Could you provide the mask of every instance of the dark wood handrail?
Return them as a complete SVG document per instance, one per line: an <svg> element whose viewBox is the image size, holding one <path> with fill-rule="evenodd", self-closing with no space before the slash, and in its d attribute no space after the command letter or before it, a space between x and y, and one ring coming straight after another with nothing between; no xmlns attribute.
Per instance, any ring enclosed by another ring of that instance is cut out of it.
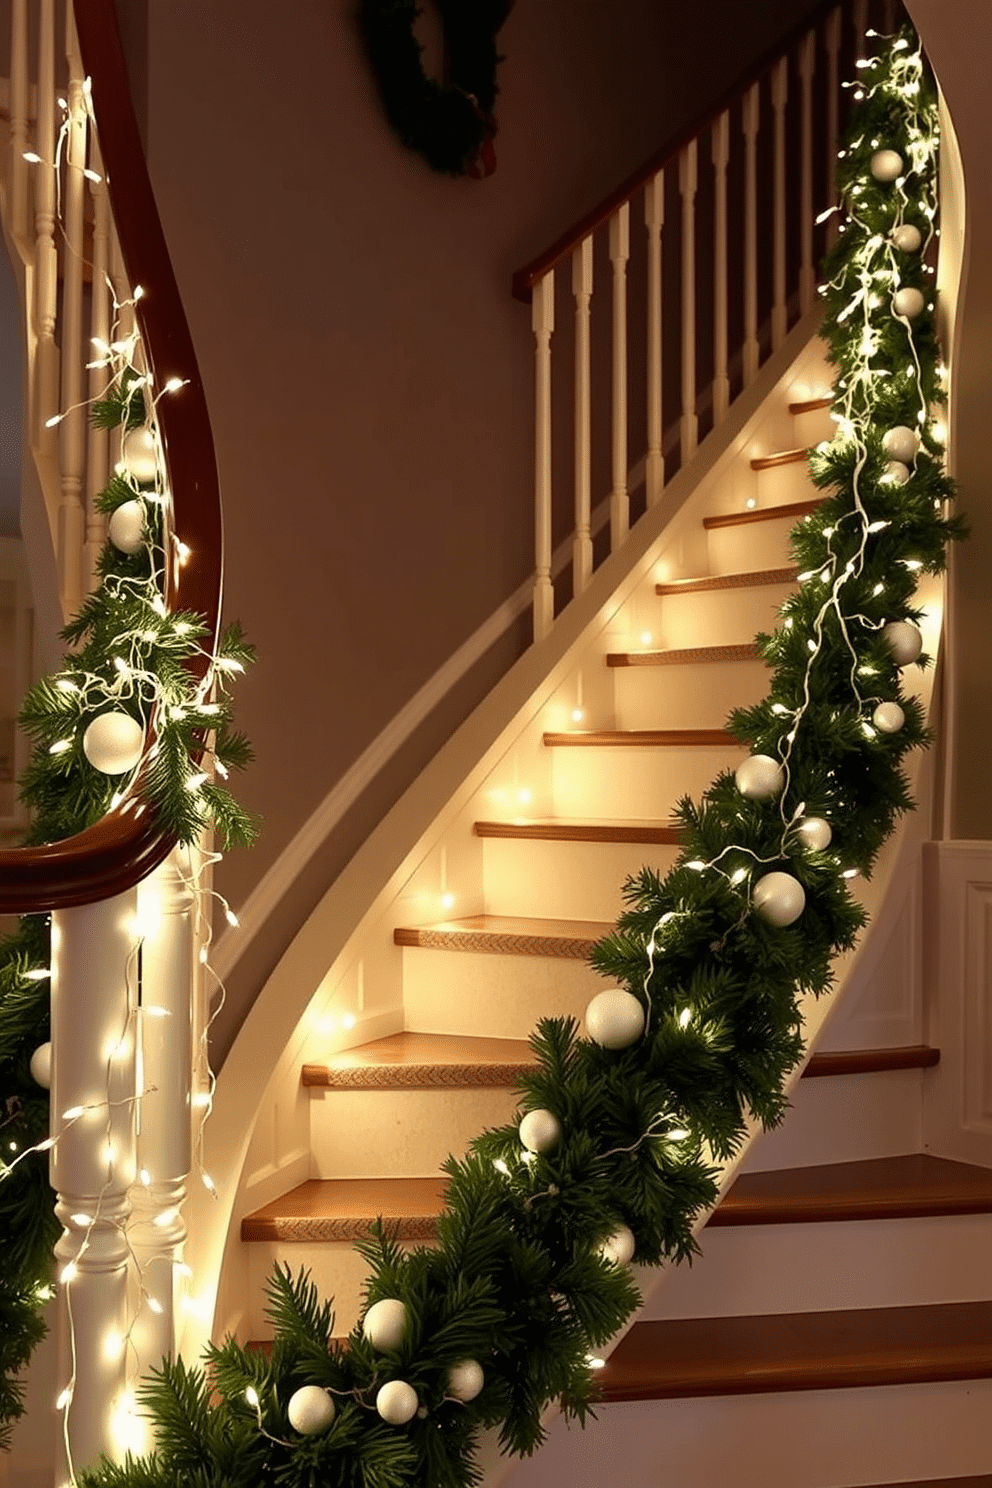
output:
<svg viewBox="0 0 992 1488"><path fill-rule="evenodd" d="M192 342L150 182L132 102L113 0L72 0L83 67L92 84L92 102L112 210L129 284L143 287L136 313L146 359L158 390L172 377L187 385L157 403L157 417L173 504L175 531L191 551L181 570L167 578L166 602L170 608L194 611L205 617L211 650L218 634L221 596L223 544L218 476L204 392ZM131 888L165 859L175 841L158 826L152 807L139 811L131 799L85 831L52 845L0 850L0 913L35 913L97 901ZM197 680L204 676L209 662L202 656L189 664Z"/></svg>
<svg viewBox="0 0 992 1488"><path fill-rule="evenodd" d="M682 150L710 126L803 37L816 27L832 11L846 9L846 0L822 0L812 12L763 53L743 77L737 80L722 96L658 149L635 171L537 257L513 273L512 292L517 299L530 303L532 288L538 282L660 171L675 161Z"/></svg>

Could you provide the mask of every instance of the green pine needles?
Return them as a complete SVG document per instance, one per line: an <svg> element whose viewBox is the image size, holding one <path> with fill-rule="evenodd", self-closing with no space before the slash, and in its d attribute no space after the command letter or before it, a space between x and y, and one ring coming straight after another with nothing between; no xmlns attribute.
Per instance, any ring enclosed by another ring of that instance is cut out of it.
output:
<svg viewBox="0 0 992 1488"><path fill-rule="evenodd" d="M63 840L94 824L133 787L154 808L164 833L189 846L211 827L224 847L251 843L256 825L227 789L214 778L250 762L251 746L231 725L230 683L254 658L237 624L225 630L217 655L209 657L208 682L198 683L186 666L213 644L199 615L167 611L162 596L166 541L156 473L148 462L128 470L126 460L97 501L108 516L125 507L124 550L108 540L99 558L100 584L62 634L70 648L59 671L31 687L18 720L34 744L30 762L18 788L32 816L27 846ZM31 1055L49 1039L49 918L23 916L15 933L0 944L0 1234L4 1257L0 1286L0 1447L8 1446L12 1426L24 1407L16 1376L44 1331L41 1308L52 1294L53 1247L59 1235L47 1170L49 1095L31 1073ZM92 420L101 428L146 432L145 379L129 366L119 369L105 398L91 408ZM113 714L134 737L133 762L113 774L94 766L86 755L92 723ZM146 753L145 737L154 723L154 741Z"/></svg>
<svg viewBox="0 0 992 1488"><path fill-rule="evenodd" d="M435 1247L403 1252L384 1232L361 1248L372 1268L366 1318L345 1343L333 1341L331 1312L306 1277L277 1270L269 1285L275 1340L269 1356L229 1342L209 1350L203 1370L167 1360L141 1393L159 1442L153 1455L87 1474L89 1487L165 1488L186 1477L214 1488L256 1485L464 1488L480 1480L474 1447L480 1428L494 1427L505 1452L530 1454L542 1441L541 1415L553 1402L581 1421L597 1398L592 1361L639 1303L628 1257L650 1265L692 1257L694 1223L716 1197L716 1163L738 1151L751 1115L770 1127L783 1117L783 1081L804 1053L800 998L828 990L833 957L853 945L865 915L849 893L847 874L869 874L896 817L911 805L900 762L927 739L921 709L901 688L900 668L919 656L915 576L942 570L946 540L957 535L930 408L940 400L929 249L936 209L936 100L915 40L907 32L881 58L862 64L855 116L839 172L846 219L825 271L826 334L836 369L836 436L810 456L824 502L792 535L802 581L760 649L772 673L767 699L732 716L732 730L762 761L748 763L766 783L746 789L740 775L722 774L699 802L679 804L685 849L667 877L646 868L626 885L628 909L592 957L595 967L625 990L644 1029L613 1049L583 1037L571 1019L543 1020L532 1040L537 1066L520 1081L524 1121L483 1133L462 1161L448 1160L448 1196ZM317 1418L301 1418L301 1403L317 1399Z"/></svg>

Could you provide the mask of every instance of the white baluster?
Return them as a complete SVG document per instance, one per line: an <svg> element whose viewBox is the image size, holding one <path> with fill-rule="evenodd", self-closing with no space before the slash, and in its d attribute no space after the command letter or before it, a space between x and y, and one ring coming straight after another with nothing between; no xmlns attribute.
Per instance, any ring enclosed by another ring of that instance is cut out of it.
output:
<svg viewBox="0 0 992 1488"><path fill-rule="evenodd" d="M593 287L593 239L590 234L574 251L572 257L572 288L575 299L575 395L574 428L575 535L573 541L573 594L578 595L586 587L592 572L593 552L591 534L591 404L590 381L590 303Z"/></svg>
<svg viewBox="0 0 992 1488"><path fill-rule="evenodd" d="M175 1279L187 1233L182 1210L191 1163L192 1114L191 1109L193 1043L192 1012L193 933L191 919L193 901L188 854L178 849L138 887L138 910L141 933L140 1084L144 1092L138 1112L137 1159L140 1179L133 1196L134 1221L129 1231L144 1295L132 1336L140 1375L176 1349Z"/></svg>
<svg viewBox="0 0 992 1488"><path fill-rule="evenodd" d="M32 390L31 437L37 451L46 463L51 462L49 471L53 487L57 479L55 464L58 441L56 431L46 423L59 412L59 353L55 338L58 273L55 240L56 211L55 144L55 33L54 0L39 0L39 61L37 91L36 152L41 162L35 166L34 191L35 217L33 331L36 338L35 376ZM50 512L53 525L57 528L56 513Z"/></svg>
<svg viewBox="0 0 992 1488"><path fill-rule="evenodd" d="M84 202L87 137L87 117L82 75L70 6L67 18L68 99L69 117L66 167L63 173L63 223L64 237L61 341L62 363L61 389L63 416L60 427L61 500L59 518L59 558L63 607L67 614L76 613L85 591L83 579L83 553L85 538L85 515L83 503L83 480L85 465L85 411L83 407L84 364L83 323Z"/></svg>
<svg viewBox="0 0 992 1488"><path fill-rule="evenodd" d="M94 216L93 237L90 329L93 362L101 360L93 342L109 343L111 339L110 322L110 293L108 285L109 257L109 206L105 181L90 182ZM96 587L97 562L106 534L106 520L96 506L95 499L105 486L109 475L109 444L108 431L91 426L87 436L86 501L86 532L84 562L84 579L89 589ZM95 365L89 372L88 396L92 401L100 397L106 385L107 369ZM93 170L102 177L103 173L98 141L94 131L91 141L91 162Z"/></svg>
<svg viewBox="0 0 992 1488"><path fill-rule="evenodd" d="M813 243L814 212L813 201L812 93L815 64L815 32L811 31L804 37L799 50L799 69L802 93L800 227L801 236L800 309L805 313L813 303L815 286Z"/></svg>
<svg viewBox="0 0 992 1488"><path fill-rule="evenodd" d="M134 1048L134 999L137 977L135 946L136 892L131 892L52 915L52 1133L57 1139L51 1155L51 1182L57 1193L56 1213L65 1230L54 1251L59 1265L58 1364L57 1392L72 1390L64 1421L74 1470L94 1466L101 1452L118 1461L124 1456L113 1423L126 1389L127 1268L128 1247L124 1229L129 1213L128 1193L135 1179ZM64 1440L59 1440L57 1484L69 1477ZM82 1115L67 1117L64 1113L81 1109Z"/></svg>
<svg viewBox="0 0 992 1488"><path fill-rule="evenodd" d="M680 424L681 459L683 466L696 449L698 438L698 420L696 410L695 241L695 199L698 181L697 162L697 143L694 139L683 149L679 159L679 176L681 203L681 394L682 410Z"/></svg>
<svg viewBox="0 0 992 1488"><path fill-rule="evenodd" d="M647 447L645 473L647 506L653 505L660 497L664 484L662 369L662 231L664 219L664 172L658 172L645 188L645 224L647 232L648 315L647 330Z"/></svg>
<svg viewBox="0 0 992 1488"><path fill-rule="evenodd" d="M828 204L833 204L836 200L835 184L836 158L839 136L839 59L842 13L838 7L827 18L825 33L828 69L827 90L827 178ZM835 212L828 220L826 239L827 247L832 246L838 235L838 218Z"/></svg>
<svg viewBox="0 0 992 1488"><path fill-rule="evenodd" d="M29 86L28 63L28 21L27 0L13 0L11 11L10 116L8 181L10 192L10 231L19 249L27 258L31 245L28 211L28 175L30 167L24 156L28 148L28 108Z"/></svg>
<svg viewBox="0 0 992 1488"><path fill-rule="evenodd" d="M745 143L745 210L744 233L744 321L743 378L745 387L750 385L757 375L760 357L757 329L757 138L759 126L760 94L759 86L756 82L742 97L742 126Z"/></svg>
<svg viewBox="0 0 992 1488"><path fill-rule="evenodd" d="M721 421L729 407L728 342L727 185L727 173L729 158L729 111L724 111L713 125L711 141L714 176L714 325L713 329L714 345L713 412L714 426Z"/></svg>
<svg viewBox="0 0 992 1488"><path fill-rule="evenodd" d="M550 270L532 289L532 326L535 337L535 570L533 601L533 626L535 642L547 635L554 620L554 598L551 577L552 531L551 402L551 338L554 328L554 271Z"/></svg>
<svg viewBox="0 0 992 1488"><path fill-rule="evenodd" d="M611 217L609 245L613 271L612 436L612 490L610 504L610 527L611 551L615 551L625 539L629 531L629 498L627 486L628 456L627 423L627 295L626 268L629 257L629 203L624 203Z"/></svg>
<svg viewBox="0 0 992 1488"><path fill-rule="evenodd" d="M771 91L774 120L774 198L773 221L773 301L771 325L773 349L777 349L785 338L787 327L786 271L786 177L785 114L788 86L788 61L784 56L773 66Z"/></svg>

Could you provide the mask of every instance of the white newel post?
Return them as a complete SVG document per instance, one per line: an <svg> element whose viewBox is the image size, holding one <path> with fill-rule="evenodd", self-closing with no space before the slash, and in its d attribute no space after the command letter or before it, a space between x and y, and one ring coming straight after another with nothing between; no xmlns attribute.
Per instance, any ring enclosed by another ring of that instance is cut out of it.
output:
<svg viewBox="0 0 992 1488"><path fill-rule="evenodd" d="M52 1129L51 1182L57 1193L56 1215L65 1229L55 1251L60 1281L57 1331L58 1363L57 1392L62 1400L64 1432L58 1446L56 1484L66 1482L70 1465L77 1471L94 1463L102 1452L118 1461L124 1456L115 1418L125 1405L128 1245L124 1230L135 1173L135 1008L137 996L136 891L132 890L111 899L54 913L52 921Z"/></svg>
<svg viewBox="0 0 992 1488"><path fill-rule="evenodd" d="M554 271L550 270L532 289L532 326L535 338L535 573L533 599L533 629L535 642L547 635L554 620L554 597L551 577L552 541L551 435L552 429L551 394L551 338L554 328Z"/></svg>
<svg viewBox="0 0 992 1488"><path fill-rule="evenodd" d="M133 1218L130 1233L140 1283L132 1339L140 1375L176 1351L176 1269L181 1263L186 1231L182 1210L191 1163L191 1091L193 1056L192 993L194 904L188 854L178 849L138 887L138 912L141 940L141 979L137 1071L141 1099L137 1115L137 1182L132 1199Z"/></svg>
<svg viewBox="0 0 992 1488"><path fill-rule="evenodd" d="M612 489L610 501L610 547L613 552L625 541L629 531L627 395L627 263L629 259L629 203L623 203L611 217L609 228L609 249L613 270L612 367Z"/></svg>

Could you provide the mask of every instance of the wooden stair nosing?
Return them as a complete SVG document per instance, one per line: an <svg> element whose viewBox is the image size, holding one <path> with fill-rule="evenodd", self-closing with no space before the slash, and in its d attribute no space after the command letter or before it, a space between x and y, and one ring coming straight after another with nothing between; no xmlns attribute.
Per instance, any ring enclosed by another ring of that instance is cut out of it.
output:
<svg viewBox="0 0 992 1488"><path fill-rule="evenodd" d="M752 642L746 643L693 648L678 648L670 650L608 653L606 659L608 667L625 667L699 664L761 660L757 645Z"/></svg>
<svg viewBox="0 0 992 1488"><path fill-rule="evenodd" d="M672 596L744 588L753 588L795 582L799 571L796 565L777 568L718 575L706 575L695 578L656 583L654 592L658 596Z"/></svg>
<svg viewBox="0 0 992 1488"><path fill-rule="evenodd" d="M603 822L560 819L532 819L515 821L476 821L473 828L475 835L485 838L669 845L680 845L682 838L682 828L672 823L648 822Z"/></svg>
<svg viewBox="0 0 992 1488"><path fill-rule="evenodd" d="M434 925L395 928L393 935L394 943L405 947L516 955L534 955L565 959L588 959L593 947L613 928L610 922L576 921L482 915Z"/></svg>
<svg viewBox="0 0 992 1488"><path fill-rule="evenodd" d="M569 732L546 732L543 736L544 746L551 747L721 747L726 746L743 747L726 729L679 729L643 730L597 730Z"/></svg>
<svg viewBox="0 0 992 1488"><path fill-rule="evenodd" d="M790 402L788 406L789 415L797 415L832 408L833 399L830 395L806 400Z"/></svg>
<svg viewBox="0 0 992 1488"><path fill-rule="evenodd" d="M992 1474L984 1474L979 1476L974 1476L918 1480L906 1482L871 1485L862 1485L862 1488L992 1488Z"/></svg>
<svg viewBox="0 0 992 1488"><path fill-rule="evenodd" d="M434 1238L437 1217L442 1211L447 1178L442 1175L433 1177L398 1178L309 1179L241 1220L241 1241L276 1241L288 1244L308 1244L334 1242L352 1242L370 1237L372 1224L380 1217L399 1241L429 1241Z"/></svg>
<svg viewBox="0 0 992 1488"><path fill-rule="evenodd" d="M599 1376L605 1403L721 1395L854 1388L992 1378L992 1301L849 1311L640 1322L620 1342Z"/></svg>
<svg viewBox="0 0 992 1488"><path fill-rule="evenodd" d="M801 501L751 509L729 513L719 513L703 518L703 527L708 530L763 521L803 516L816 510L826 498L816 497Z"/></svg>
<svg viewBox="0 0 992 1488"><path fill-rule="evenodd" d="M780 467L785 465L804 461L808 452L807 447L805 447L774 452L770 455L754 457L750 461L751 470L758 471Z"/></svg>
<svg viewBox="0 0 992 1488"><path fill-rule="evenodd" d="M803 1077L811 1078L860 1073L873 1073L914 1068L928 1068L938 1065L940 1058L939 1048L925 1045L909 1045L886 1048L876 1048L820 1052L812 1056L803 1071Z"/></svg>

